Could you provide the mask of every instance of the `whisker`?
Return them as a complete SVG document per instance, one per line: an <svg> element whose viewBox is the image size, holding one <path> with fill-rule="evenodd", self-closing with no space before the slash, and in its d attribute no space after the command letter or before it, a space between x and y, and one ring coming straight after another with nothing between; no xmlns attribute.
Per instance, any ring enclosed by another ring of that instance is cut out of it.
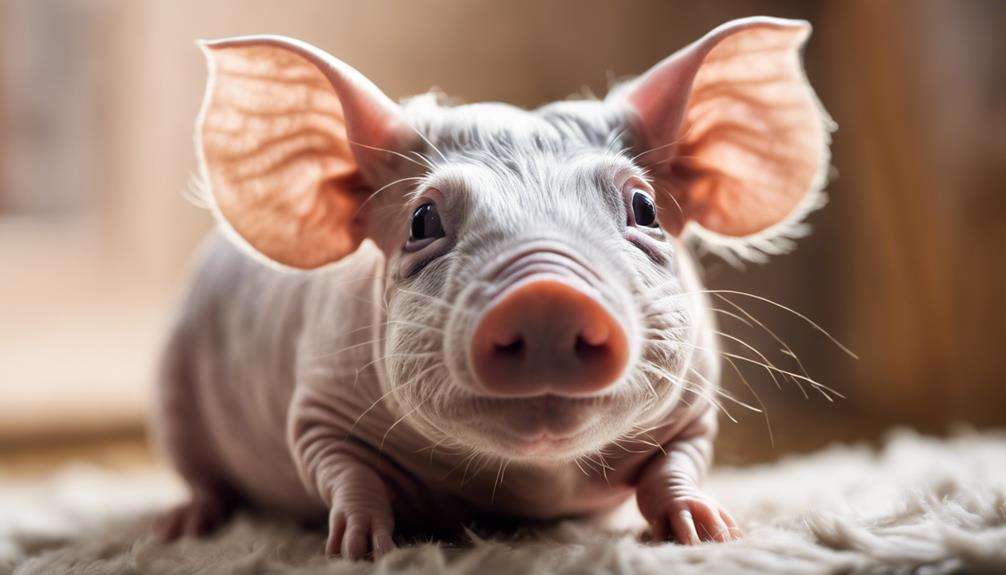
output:
<svg viewBox="0 0 1006 575"><path fill-rule="evenodd" d="M629 161L634 162L643 156L647 155L654 152L674 146L680 143L680 138L667 143L647 149L631 157Z"/></svg>
<svg viewBox="0 0 1006 575"><path fill-rule="evenodd" d="M501 486L503 482L503 478L506 470L509 465L509 461L505 460L501 460L499 468L497 472L496 478L494 482L491 494L491 501L494 502L495 500L495 496L498 486Z"/></svg>
<svg viewBox="0 0 1006 575"><path fill-rule="evenodd" d="M648 432L658 429L663 426L655 426L647 429L639 428L634 428L634 435L631 440L641 443L659 450L665 457L667 454L665 447L657 442ZM649 441L638 438L640 435L646 436Z"/></svg>
<svg viewBox="0 0 1006 575"><path fill-rule="evenodd" d="M622 444L622 438L613 440L612 439L612 443L617 447L621 449L627 453L634 454L646 453L649 451L643 450L635 450L629 449ZM632 441L632 439L627 439L628 441Z"/></svg>
<svg viewBox="0 0 1006 575"><path fill-rule="evenodd" d="M369 202L385 190L395 185L406 182L415 181L425 181L425 176L412 176L410 177L405 177L394 180L382 186L365 198L356 211L357 216Z"/></svg>
<svg viewBox="0 0 1006 575"><path fill-rule="evenodd" d="M416 150L414 150L409 153L419 159L428 166L429 170L432 171L436 169L436 166L427 156Z"/></svg>
<svg viewBox="0 0 1006 575"><path fill-rule="evenodd" d="M744 407L751 409L752 407L740 401L719 389L719 386L714 385L704 376L693 368L689 368L689 371L701 379L706 384L704 388L695 387L685 379L677 375L672 373L652 362L647 361L640 365L643 370L647 369L656 372L657 376L679 385L686 391L689 391L703 398L711 403L726 415L732 421L736 423L737 421L721 403L716 400L714 396L708 395L707 391L711 391L715 394L719 394Z"/></svg>
<svg viewBox="0 0 1006 575"><path fill-rule="evenodd" d="M743 383L752 394L761 409L766 425L770 441L770 445L774 448L774 435L767 408L761 398L750 384L743 373L732 358L724 358L731 366Z"/></svg>
<svg viewBox="0 0 1006 575"><path fill-rule="evenodd" d="M788 375L805 381L816 389L829 401L833 401L832 397L828 395L825 391L829 392L840 398L845 399L844 395L829 387L808 377L779 368L773 365L767 365L756 360L748 357L720 350L710 349L685 342L677 342L681 345L686 345L701 350L720 354L722 356L726 356L766 368L781 374Z"/></svg>
<svg viewBox="0 0 1006 575"><path fill-rule="evenodd" d="M471 464L484 456L473 450L471 456L468 460L468 462L465 467L461 482L461 485L464 486L468 480L467 478ZM476 469L472 477L478 474L478 469Z"/></svg>
<svg viewBox="0 0 1006 575"><path fill-rule="evenodd" d="M417 297L438 305L447 310L469 315L474 313L473 311L457 308L453 304L453 303L445 299L432 295L404 288L399 288L397 292L410 296Z"/></svg>
<svg viewBox="0 0 1006 575"><path fill-rule="evenodd" d="M428 170L432 170L434 166L421 163L412 158L394 150L367 145L359 142L351 141L349 143L352 145L364 148L370 150L388 153L410 162L420 167Z"/></svg>
<svg viewBox="0 0 1006 575"><path fill-rule="evenodd" d="M420 453L423 451L429 450L430 454L429 463L433 465L434 459L434 455L437 448L451 439L451 437L445 434L443 437L434 443L426 447L420 449L415 452Z"/></svg>
<svg viewBox="0 0 1006 575"><path fill-rule="evenodd" d="M739 315L723 309L710 306L709 305L709 309L715 313L719 313L728 317L735 319L739 321L748 327L753 328L752 323L743 317Z"/></svg>
<svg viewBox="0 0 1006 575"><path fill-rule="evenodd" d="M310 359L320 359L333 357L347 351L373 344L386 338L383 335L369 340L349 345L340 349L330 352L324 353L310 357Z"/></svg>
<svg viewBox="0 0 1006 575"><path fill-rule="evenodd" d="M403 325L413 327L418 329L430 331L438 333L443 333L446 331L444 329L419 322L408 320L393 320L388 324Z"/></svg>
<svg viewBox="0 0 1006 575"><path fill-rule="evenodd" d="M427 396L414 407L397 419L387 430L383 436L379 446L378 454L383 454L385 444L388 437L396 426L420 409L428 398Z"/></svg>
<svg viewBox="0 0 1006 575"><path fill-rule="evenodd" d="M406 382L390 389L375 400L364 410L360 414L354 421L349 430L349 434L352 434L355 430L360 421L385 399L394 393L399 388L409 384Z"/></svg>
<svg viewBox="0 0 1006 575"><path fill-rule="evenodd" d="M717 289L713 290L696 290L684 292L680 292L659 298L647 303L650 304L673 297L679 297L703 293L710 294L724 294L735 295L754 299L786 311L800 319L827 338L842 351L854 359L859 359L859 357L830 333L807 316L789 307L765 297L736 290ZM726 297L721 295L721 299L725 299L729 301Z"/></svg>
<svg viewBox="0 0 1006 575"><path fill-rule="evenodd" d="M420 138L438 154L444 163L448 163L448 159L440 149L436 146L417 128L411 124L407 124Z"/></svg>
<svg viewBox="0 0 1006 575"><path fill-rule="evenodd" d="M393 358L411 358L420 359L430 357L437 357L441 354L437 352L402 352L383 355L368 362L363 365L356 368L356 376L352 388L355 390L359 381L360 375L373 365L381 361Z"/></svg>
<svg viewBox="0 0 1006 575"><path fill-rule="evenodd" d="M718 396L722 397L739 406L759 414L764 414L763 410L739 399L735 397L721 388L718 387L713 390Z"/></svg>
<svg viewBox="0 0 1006 575"><path fill-rule="evenodd" d="M774 369L775 365L765 355L748 343L734 336L717 330L712 330L712 332L729 340L737 342L747 349L753 352L760 359L765 363L772 366ZM781 390L782 388L778 380L773 372L767 368L766 368L770 376L773 380L777 388Z"/></svg>
<svg viewBox="0 0 1006 575"><path fill-rule="evenodd" d="M738 304L718 294L714 296L732 306L756 324L772 337L778 344L782 346L782 352L792 358L796 363L802 374L808 377L810 376L800 359L787 343L764 323L753 316L753 315ZM810 397L799 380L792 378L806 399Z"/></svg>
<svg viewBox="0 0 1006 575"><path fill-rule="evenodd" d="M708 401L717 409L725 414L727 418L736 424L738 421L725 407L722 403L716 400L715 397L711 396L695 391L699 396ZM693 367L689 368L689 372L700 378L706 385L706 389L716 390L718 386L715 386L703 375Z"/></svg>
<svg viewBox="0 0 1006 575"><path fill-rule="evenodd" d="M403 325L413 327L421 331L430 331L440 333L445 331L441 328L415 321L405 320L389 320L382 322L376 322L369 325L344 332L331 339L343 339L347 335L366 330L370 330L382 325ZM317 359L334 356L347 350L366 345L375 343L385 338L385 336L379 336L379 337L347 346L338 350L332 351L327 350L323 353L310 358ZM314 347L321 347L325 344L321 343Z"/></svg>

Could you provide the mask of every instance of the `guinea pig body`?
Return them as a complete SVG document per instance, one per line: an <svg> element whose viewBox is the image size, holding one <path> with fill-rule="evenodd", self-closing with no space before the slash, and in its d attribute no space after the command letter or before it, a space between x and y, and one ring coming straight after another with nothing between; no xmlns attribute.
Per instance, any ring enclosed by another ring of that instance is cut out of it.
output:
<svg viewBox="0 0 1006 575"><path fill-rule="evenodd" d="M165 536L201 532L222 519L239 502L306 520L327 516L328 505L315 486L317 474L338 473L309 466L321 450L344 450L347 456L374 470L374 499L387 501L387 511L408 525L437 525L446 530L487 515L544 519L586 515L610 510L633 495L643 465L688 427L703 422L702 439L711 440L716 432L706 387L716 380L713 347L705 355L694 387L638 440L600 446L599 455L578 460L506 461L440 444L415 428L391 402L381 401L387 387L377 363L383 352L380 326L386 322L380 302L383 257L370 245L322 273L307 275L277 271L248 256L218 233L205 241L194 282L185 299L164 358L159 382L156 426L161 444L196 496L164 521ZM310 436L318 428L326 430L321 438Z"/></svg>
<svg viewBox="0 0 1006 575"><path fill-rule="evenodd" d="M358 72L312 46L282 37L249 37L204 44L212 73L196 133L206 192L223 231L210 239L164 356L156 427L163 446L192 491L192 499L166 516L160 527L165 539L208 531L240 502L303 519L328 519L328 552L356 558L388 551L397 532L451 529L484 517L535 520L601 514L634 495L656 538L691 543L739 536L734 519L700 489L717 428L718 351L710 307L684 239L692 235L741 257L777 251L805 213L820 204L829 123L802 73L798 51L810 30L805 23L756 17L724 25L600 101L562 102L527 111L497 103L448 107L427 96L396 105Z"/></svg>

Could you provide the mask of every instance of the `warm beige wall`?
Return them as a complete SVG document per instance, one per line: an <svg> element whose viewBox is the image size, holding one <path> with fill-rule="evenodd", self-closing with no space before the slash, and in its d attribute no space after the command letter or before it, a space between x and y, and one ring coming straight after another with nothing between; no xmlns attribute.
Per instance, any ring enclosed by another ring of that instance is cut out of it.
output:
<svg viewBox="0 0 1006 575"><path fill-rule="evenodd" d="M998 392L1006 381L1003 247L1006 242L1002 161L1006 128L1000 106L983 94L1003 93L990 58L1004 49L994 10L976 2L963 9L933 0L899 3L794 1L703 3L658 0L510 1L337 1L109 0L102 5L108 32L101 43L102 128L94 134L94 145L103 147L103 196L94 215L71 225L0 227L0 258L13 278L1 284L0 378L30 382L70 411L80 405L113 405L122 418L135 420L145 405L153 357L169 310L169 296L184 283L186 262L211 218L181 198L195 165L190 132L203 90L205 70L194 39L256 33L285 33L315 43L360 69L395 98L436 87L464 100L500 100L528 107L588 89L602 95L611 78L635 74L726 19L760 13L811 19L816 29L805 55L809 77L840 126L833 150L838 177L829 186L832 204L811 218L818 232L792 254L741 272L709 259L705 274L714 287L746 290L776 299L812 316L862 355L855 363L787 314L765 306L751 306L801 353L811 373L850 396L840 404L803 400L795 390L774 391L765 375L750 374L781 427L788 425L794 442L817 417L839 422L825 436L853 435L866 418L879 426L901 421L937 429L955 419L1006 422ZM19 390L22 420L38 420L49 404ZM767 352L775 347L769 338L751 336ZM740 429L759 433L757 420Z"/></svg>

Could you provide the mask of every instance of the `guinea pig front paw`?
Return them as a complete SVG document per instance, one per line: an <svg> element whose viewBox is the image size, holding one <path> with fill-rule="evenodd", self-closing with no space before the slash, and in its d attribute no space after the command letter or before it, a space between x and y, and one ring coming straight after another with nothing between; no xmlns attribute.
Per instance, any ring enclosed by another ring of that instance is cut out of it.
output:
<svg viewBox="0 0 1006 575"><path fill-rule="evenodd" d="M326 546L326 553L330 556L339 556L352 560L359 560L364 558L370 553L376 560L396 547L392 538L393 528L393 519L390 512L349 505L345 507L332 507L329 518L329 534Z"/></svg>
<svg viewBox="0 0 1006 575"><path fill-rule="evenodd" d="M661 502L648 518L651 528L653 539L659 541L676 541L682 544L691 545L706 541L726 542L738 539L743 535L731 515L712 499L696 491L691 493L672 496Z"/></svg>
<svg viewBox="0 0 1006 575"><path fill-rule="evenodd" d="M376 559L393 549L394 516L388 490L382 478L369 466L329 446L329 453L327 458L314 465L314 473L321 478L321 494L329 509L329 531L325 551L329 557L340 556L345 559L359 560L371 555Z"/></svg>

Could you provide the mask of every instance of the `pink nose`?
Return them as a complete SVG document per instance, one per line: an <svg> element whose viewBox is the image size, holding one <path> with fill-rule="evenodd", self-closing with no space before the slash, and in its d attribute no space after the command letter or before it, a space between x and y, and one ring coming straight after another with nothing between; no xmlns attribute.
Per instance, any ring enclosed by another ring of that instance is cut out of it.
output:
<svg viewBox="0 0 1006 575"><path fill-rule="evenodd" d="M474 332L470 357L476 377L488 391L501 395L533 395L545 393L568 395L589 395L601 391L615 382L623 372L628 358L628 348L625 333L619 324L597 299L566 283L553 279L538 279L519 285L503 295L482 317Z"/></svg>

